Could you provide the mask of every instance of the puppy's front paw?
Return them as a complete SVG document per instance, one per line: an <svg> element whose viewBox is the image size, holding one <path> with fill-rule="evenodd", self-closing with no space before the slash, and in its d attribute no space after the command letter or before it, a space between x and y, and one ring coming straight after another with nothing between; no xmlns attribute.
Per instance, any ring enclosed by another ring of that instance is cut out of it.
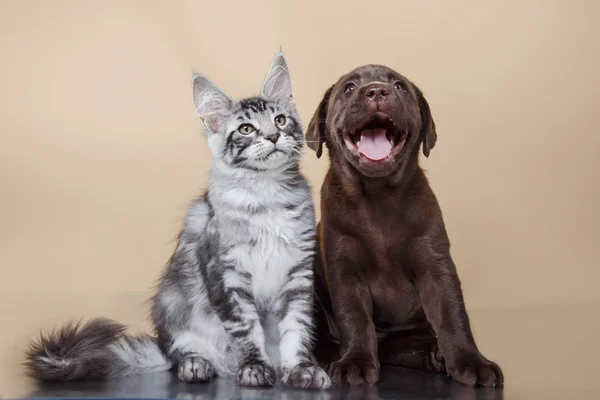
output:
<svg viewBox="0 0 600 400"><path fill-rule="evenodd" d="M464 384L473 386L478 385L489 387L495 387L502 386L504 382L503 373L499 366L495 363L486 359L482 354L477 351L470 351L458 354L451 358L451 362L446 361L446 371L452 378Z"/></svg>
<svg viewBox="0 0 600 400"><path fill-rule="evenodd" d="M332 380L335 385L342 385L347 383L354 386L367 384L372 385L379 381L379 366L377 361L368 360L365 358L354 357L350 358L343 358L331 364L329 371Z"/></svg>
<svg viewBox="0 0 600 400"><path fill-rule="evenodd" d="M250 387L273 386L275 382L276 376L273 367L263 362L244 365L238 370L236 378L236 385L244 387Z"/></svg>
<svg viewBox="0 0 600 400"><path fill-rule="evenodd" d="M194 383L205 382L215 375L214 365L208 360L202 357L195 355L190 355L180 361L178 367L178 377L182 382Z"/></svg>
<svg viewBox="0 0 600 400"><path fill-rule="evenodd" d="M284 371L284 375L281 382L286 386L294 388L307 389L328 389L331 385L331 380L325 371L320 366L301 366L299 365L294 367L289 371Z"/></svg>

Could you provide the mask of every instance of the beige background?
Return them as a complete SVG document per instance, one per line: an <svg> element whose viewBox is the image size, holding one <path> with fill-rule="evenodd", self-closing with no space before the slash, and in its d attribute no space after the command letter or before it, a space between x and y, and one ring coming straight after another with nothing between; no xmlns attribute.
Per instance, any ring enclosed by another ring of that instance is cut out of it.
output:
<svg viewBox="0 0 600 400"><path fill-rule="evenodd" d="M209 2L193 1L5 1L0 2L0 318L4 321L0 370L19 359L27 335L67 319L101 314L142 325L141 305L168 258L187 202L204 188L211 160L197 120L192 120L191 70L205 74L235 98L257 93L272 58L281 45L290 66L297 106L306 125L327 86L348 70L365 63L383 63L405 74L424 90L437 124L439 140L429 159L422 160L442 207L469 310L505 309L557 305L600 305L600 250L600 138L596 122L600 102L599 1L575 1L291 1ZM307 149L303 167L317 193L327 167L326 157L319 160Z"/></svg>

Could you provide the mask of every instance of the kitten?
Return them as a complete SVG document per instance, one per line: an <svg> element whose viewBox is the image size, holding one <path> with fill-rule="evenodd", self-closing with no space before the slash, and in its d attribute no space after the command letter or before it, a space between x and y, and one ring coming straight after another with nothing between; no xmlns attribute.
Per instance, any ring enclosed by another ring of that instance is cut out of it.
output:
<svg viewBox="0 0 600 400"><path fill-rule="evenodd" d="M32 344L27 355L28 374L39 380L65 380L120 376L176 368L180 379L186 382L204 382L215 376L234 376L239 386L272 386L278 374L286 386L302 388L326 388L330 386L330 377L315 363L312 353L313 262L315 241L314 208L309 185L299 170L300 151L303 145L302 127L292 97L290 76L283 55L278 53L270 67L260 96L234 102L204 77L199 75L193 79L193 97L197 112L205 127L205 135L214 159L207 192L190 206L174 253L159 283L157 292L152 300L152 317L157 337L143 336L125 336L123 325L104 319L95 319L84 325L69 324Z"/></svg>

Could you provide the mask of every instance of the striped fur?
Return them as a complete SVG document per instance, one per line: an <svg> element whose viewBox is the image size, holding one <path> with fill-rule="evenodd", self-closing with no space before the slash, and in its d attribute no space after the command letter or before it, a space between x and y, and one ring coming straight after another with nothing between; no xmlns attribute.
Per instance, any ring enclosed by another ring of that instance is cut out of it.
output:
<svg viewBox="0 0 600 400"><path fill-rule="evenodd" d="M215 375L234 376L239 386L271 386L279 375L285 385L302 388L325 388L330 386L329 376L315 364L312 354L312 336L313 264L315 241L314 208L309 185L299 171L298 164L303 143L302 127L293 102L289 74L284 58L279 53L271 66L260 96L236 102L227 97L207 79L201 76L194 77L194 100L197 113L203 122L208 143L214 159L207 192L190 205L175 251L159 282L158 289L152 301L152 316L157 338L125 336L121 325L105 320L94 320L85 325L70 325L33 343L28 354L28 371L34 378L50 380L80 379L127 375L175 367L180 380L187 382L203 382ZM246 124L252 125L249 134L239 128Z"/></svg>

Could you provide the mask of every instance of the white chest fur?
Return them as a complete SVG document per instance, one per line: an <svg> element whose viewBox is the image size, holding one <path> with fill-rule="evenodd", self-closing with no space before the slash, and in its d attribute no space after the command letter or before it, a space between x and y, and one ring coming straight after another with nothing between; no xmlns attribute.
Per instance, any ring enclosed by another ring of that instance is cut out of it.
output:
<svg viewBox="0 0 600 400"><path fill-rule="evenodd" d="M236 258L240 263L240 267L251 274L253 294L258 303L267 307L276 294L287 281L290 270L309 254L301 249L302 244L297 242L298 238L298 233L307 228L306 224L292 218L287 211L280 212L268 212L249 219L247 233L250 237L249 243L236 249Z"/></svg>
<svg viewBox="0 0 600 400"><path fill-rule="evenodd" d="M283 285L287 282L289 271L312 252L312 247L307 245L307 236L302 237L301 233L314 230L314 218L310 188L306 185L290 185L290 180L299 178L291 176L287 177L281 172L255 174L247 171L243 173L239 171L227 175L215 167L211 176L209 198L214 208L217 228L220 233L220 243L229 249L231 258L239 268L251 274L253 294L259 306L269 306Z"/></svg>

